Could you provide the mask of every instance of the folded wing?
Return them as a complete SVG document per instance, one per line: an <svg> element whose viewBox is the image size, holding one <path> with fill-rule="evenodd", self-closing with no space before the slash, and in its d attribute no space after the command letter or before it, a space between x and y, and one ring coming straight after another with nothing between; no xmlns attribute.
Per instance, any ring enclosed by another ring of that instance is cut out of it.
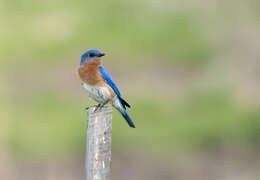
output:
<svg viewBox="0 0 260 180"><path fill-rule="evenodd" d="M108 71L102 66L100 66L99 69L99 71L102 77L106 82L113 90L116 94L118 98L120 101L120 102L124 107L125 108L126 106L130 108L130 105L122 98L119 90L116 85L112 79L112 78Z"/></svg>

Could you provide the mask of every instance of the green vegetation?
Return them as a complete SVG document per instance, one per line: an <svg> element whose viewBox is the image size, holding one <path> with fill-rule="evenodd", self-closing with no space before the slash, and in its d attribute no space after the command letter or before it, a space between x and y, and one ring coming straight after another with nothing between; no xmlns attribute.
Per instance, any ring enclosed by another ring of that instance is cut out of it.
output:
<svg viewBox="0 0 260 180"><path fill-rule="evenodd" d="M113 129L113 144L114 148L121 151L130 148L147 149L170 150L184 148L200 149L224 146L232 142L248 143L252 145L257 145L260 143L259 136L259 123L260 113L248 112L240 108L229 95L228 93L212 92L206 92L202 93L197 93L188 97L178 98L172 98L171 101L164 99L155 99L150 97L130 98L135 107L129 111L137 125L136 129L129 128L120 115L114 110ZM17 102L13 113L14 117L7 119L9 130L8 135L9 149L16 154L44 156L50 154L62 154L72 152L80 152L84 150L85 140L86 115L84 111L85 106L90 105L79 99L72 99L56 95L46 94L33 100L26 101L26 104Z"/></svg>
<svg viewBox="0 0 260 180"><path fill-rule="evenodd" d="M186 89L204 75L198 76L193 72L214 71L212 76L221 74L221 77L211 78L226 83L228 79L220 69L222 65L216 61L213 69L206 69L208 64L219 58L221 62L232 58L232 53L236 54L234 60L238 57L235 46L230 55L225 48L231 46L225 38L229 37L235 42L245 42L235 38L236 34L230 28L220 41L215 33L218 29L214 27L210 30L206 22L212 20L214 25L218 20L223 21L223 25L229 24L222 19L235 17L230 15L209 18L205 18L203 13L195 13L190 9L175 8L173 2L169 1L165 4L152 4L156 1L123 1L115 0L102 2L81 0L73 1L54 1L50 0L40 1L29 0L25 2L17 0L6 1L0 7L1 22L0 35L0 96L1 100L0 109L0 141L12 152L17 155L42 156L84 151L85 142L86 116L84 108L89 105L86 95L77 95L78 91L73 89L66 90L76 81L74 72L78 65L80 54L90 48L98 48L109 54L110 66L126 72L134 71L137 75L134 85L124 85L130 93L126 95L133 106L130 113L136 123L137 129L130 129L120 115L114 111L113 128L113 145L115 149L123 151L130 148L155 150L190 149L198 149L219 147L239 143L247 143L255 146L260 144L260 107L242 108L232 95L233 91L228 91L218 85L210 91L203 89L199 92L190 91L178 97L166 97L164 89L160 89L161 98L153 92L153 87L162 85L158 82L168 76L169 85L176 82L173 87L162 86L169 92L173 89ZM145 72L138 66L146 66L150 63ZM214 37L208 37L210 33L214 33ZM124 68L120 69L122 64L127 64ZM230 30L235 35L230 37ZM155 78L154 83L149 77ZM138 88L132 87L138 83ZM222 12L217 11L209 15ZM164 67L167 70L164 75ZM216 48L217 44L222 47ZM233 27L239 29L237 25Z"/></svg>
<svg viewBox="0 0 260 180"><path fill-rule="evenodd" d="M0 59L6 65L12 65L18 62L23 63L37 62L46 63L65 60L73 54L79 54L91 47L101 48L115 57L123 55L132 60L149 60L142 58L147 55L153 60L157 59L189 65L195 65L207 63L212 55L212 42L208 41L204 34L205 26L195 17L183 12L162 12L162 10L153 8L147 8L147 3L135 3L116 1L103 2L101 7L99 2L91 1L79 1L68 3L47 0L42 2L29 1L26 5L17 1L6 1L4 11L6 18L3 20L0 35L1 40L0 45Z"/></svg>

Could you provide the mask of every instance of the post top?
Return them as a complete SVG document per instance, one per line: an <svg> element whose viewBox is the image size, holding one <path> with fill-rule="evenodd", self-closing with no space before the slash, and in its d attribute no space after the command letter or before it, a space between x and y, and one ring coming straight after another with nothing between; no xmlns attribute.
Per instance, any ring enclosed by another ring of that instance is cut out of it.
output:
<svg viewBox="0 0 260 180"><path fill-rule="evenodd" d="M93 114L97 115L101 113L111 113L112 112L112 108L110 107L104 107L101 109L99 109L96 111L95 112L96 106L92 106L88 108L87 111L89 114Z"/></svg>

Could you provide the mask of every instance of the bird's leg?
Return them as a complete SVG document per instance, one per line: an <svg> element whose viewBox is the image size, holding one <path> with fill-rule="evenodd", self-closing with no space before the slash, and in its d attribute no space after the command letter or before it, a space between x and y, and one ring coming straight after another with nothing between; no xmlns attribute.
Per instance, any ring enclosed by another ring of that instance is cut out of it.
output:
<svg viewBox="0 0 260 180"><path fill-rule="evenodd" d="M86 107L85 109L87 110L92 107L96 107L95 108L100 106L100 104L98 104L98 105Z"/></svg>
<svg viewBox="0 0 260 180"><path fill-rule="evenodd" d="M101 105L100 102L99 104L95 106L95 108L94 112L96 112L99 108L100 110Z"/></svg>
<svg viewBox="0 0 260 180"><path fill-rule="evenodd" d="M102 104L100 104L102 105L98 108L101 109L110 101L108 100L106 101Z"/></svg>

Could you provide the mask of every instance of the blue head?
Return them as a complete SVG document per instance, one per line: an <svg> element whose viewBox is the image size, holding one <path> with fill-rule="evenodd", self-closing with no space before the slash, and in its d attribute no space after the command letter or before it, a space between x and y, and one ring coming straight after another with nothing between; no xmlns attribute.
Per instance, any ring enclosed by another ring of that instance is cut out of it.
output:
<svg viewBox="0 0 260 180"><path fill-rule="evenodd" d="M87 51L81 55L80 65L82 65L85 61L88 62L92 62L98 60L100 60L102 56L106 55L100 51L96 49L92 49Z"/></svg>

